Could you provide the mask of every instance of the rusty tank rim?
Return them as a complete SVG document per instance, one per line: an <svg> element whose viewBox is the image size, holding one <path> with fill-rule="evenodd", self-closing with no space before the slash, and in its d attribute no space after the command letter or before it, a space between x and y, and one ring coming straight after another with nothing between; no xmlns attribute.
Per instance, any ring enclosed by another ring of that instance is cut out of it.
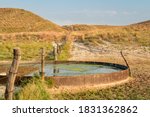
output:
<svg viewBox="0 0 150 117"><path fill-rule="evenodd" d="M58 86L80 86L93 85L106 84L120 81L125 80L128 78L129 74L129 70L127 66L119 64L114 63L102 62L85 61L48 61L50 62L46 62L46 64L56 64L69 63L78 64L82 63L87 64L93 64L102 65L111 66L121 69L121 71L110 73L91 74L75 76L47 76L47 78L49 78L53 79L54 83Z"/></svg>

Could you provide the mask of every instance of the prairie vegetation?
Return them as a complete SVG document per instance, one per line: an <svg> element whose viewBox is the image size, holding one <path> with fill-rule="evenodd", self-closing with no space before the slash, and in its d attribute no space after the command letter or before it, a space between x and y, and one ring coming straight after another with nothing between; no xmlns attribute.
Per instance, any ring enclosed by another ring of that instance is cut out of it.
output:
<svg viewBox="0 0 150 117"><path fill-rule="evenodd" d="M52 47L50 43L45 43L35 42L27 41L16 43L12 43L10 40L9 43L8 41L6 45L6 43L1 45L1 49L2 47L1 51L2 51L0 55L0 60L11 60L13 55L12 54L13 48L18 47L21 49L22 53L22 60L36 60L40 59L40 49L41 47L45 47L47 51L47 53L46 51L47 55L49 54L52 49Z"/></svg>
<svg viewBox="0 0 150 117"><path fill-rule="evenodd" d="M40 17L36 15L31 12L21 9L7 8L6 8L0 8L0 33L6 33L23 32L32 32L49 31L63 31L63 29L59 26L51 22Z"/></svg>
<svg viewBox="0 0 150 117"><path fill-rule="evenodd" d="M41 32L37 33L33 32L35 33L25 33L7 34L0 34L0 49L1 51L0 56L0 60L8 60L12 59L12 52L13 48L18 47L21 49L22 53L22 60L38 60L40 56L40 48L44 47L45 48L47 57L46 58L48 59L51 52L53 48L51 43L53 42L51 41L59 41L64 39L65 37L64 33L57 33L57 34L54 32Z"/></svg>
<svg viewBox="0 0 150 117"><path fill-rule="evenodd" d="M41 81L40 77L38 76L34 76L32 79L25 82L22 82L22 87L20 91L19 89L19 91L15 93L14 99L19 100L42 100L51 99L51 97L47 90L47 88L51 86L52 85L51 81Z"/></svg>
<svg viewBox="0 0 150 117"><path fill-rule="evenodd" d="M85 37L76 37L78 38L77 41L81 42L87 45L95 45L102 44L103 41L105 41L109 42L113 44L129 45L133 45L146 46L150 46L150 38L149 40L150 34L150 21L145 21L147 22L142 22L142 23L125 26L116 26L98 25L78 25L64 26L65 29L68 30L74 31L74 35L81 35Z"/></svg>
<svg viewBox="0 0 150 117"><path fill-rule="evenodd" d="M48 56L52 50L52 47L51 42L55 40L56 41L63 39L64 39L65 33L66 32L64 29L57 25L49 21L44 19L37 15L33 14L33 13L22 9L6 8L0 8L0 51L1 49L0 56L0 60L8 60L12 59L12 52L13 48L17 47L21 48L22 54L22 60L38 60L39 58L40 48L43 47L46 49L46 55Z"/></svg>

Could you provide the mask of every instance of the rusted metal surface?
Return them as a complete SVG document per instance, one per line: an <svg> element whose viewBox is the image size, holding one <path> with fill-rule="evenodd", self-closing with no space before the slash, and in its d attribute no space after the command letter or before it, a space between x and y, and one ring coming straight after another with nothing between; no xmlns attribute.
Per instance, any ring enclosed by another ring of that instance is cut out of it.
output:
<svg viewBox="0 0 150 117"><path fill-rule="evenodd" d="M61 86L77 86L92 85L96 85L101 84L110 83L123 80L128 79L126 78L130 75L129 74L128 70L124 70L122 71L113 73L103 74L86 75L80 76L61 76L49 77L52 78L54 80L56 85Z"/></svg>

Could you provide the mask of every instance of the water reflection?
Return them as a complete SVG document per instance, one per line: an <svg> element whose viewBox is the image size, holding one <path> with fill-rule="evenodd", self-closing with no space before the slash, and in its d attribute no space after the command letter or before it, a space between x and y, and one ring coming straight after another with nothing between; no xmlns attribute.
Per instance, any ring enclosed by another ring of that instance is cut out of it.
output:
<svg viewBox="0 0 150 117"><path fill-rule="evenodd" d="M58 73L59 75L59 69L55 63L53 66L53 76L57 76Z"/></svg>

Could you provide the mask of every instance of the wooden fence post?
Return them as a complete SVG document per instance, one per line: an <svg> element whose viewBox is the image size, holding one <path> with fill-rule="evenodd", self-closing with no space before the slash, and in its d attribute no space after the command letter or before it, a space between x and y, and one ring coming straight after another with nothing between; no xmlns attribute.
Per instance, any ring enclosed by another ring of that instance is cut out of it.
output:
<svg viewBox="0 0 150 117"><path fill-rule="evenodd" d="M122 57L124 60L129 70L129 76L133 75L131 74L131 70L129 65L126 59L123 54L122 49L120 52Z"/></svg>
<svg viewBox="0 0 150 117"><path fill-rule="evenodd" d="M41 74L42 80L44 80L45 74L44 70L45 58L45 49L43 48L41 48Z"/></svg>
<svg viewBox="0 0 150 117"><path fill-rule="evenodd" d="M9 73L7 75L7 81L5 93L5 99L8 100L12 100L13 98L14 85L17 74L18 69L20 60L21 58L21 53L19 48L15 48L13 51L13 61L10 68Z"/></svg>

